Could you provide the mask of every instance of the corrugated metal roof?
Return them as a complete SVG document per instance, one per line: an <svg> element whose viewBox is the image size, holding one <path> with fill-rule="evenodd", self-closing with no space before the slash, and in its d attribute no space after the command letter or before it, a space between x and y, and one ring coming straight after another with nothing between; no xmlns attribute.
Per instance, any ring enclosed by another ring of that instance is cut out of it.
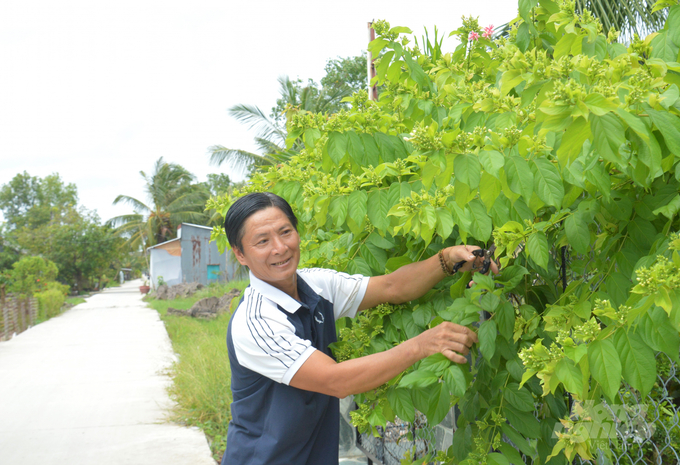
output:
<svg viewBox="0 0 680 465"><path fill-rule="evenodd" d="M170 240L147 248L147 250L160 247L173 242L180 241L180 238L177 238Z"/></svg>

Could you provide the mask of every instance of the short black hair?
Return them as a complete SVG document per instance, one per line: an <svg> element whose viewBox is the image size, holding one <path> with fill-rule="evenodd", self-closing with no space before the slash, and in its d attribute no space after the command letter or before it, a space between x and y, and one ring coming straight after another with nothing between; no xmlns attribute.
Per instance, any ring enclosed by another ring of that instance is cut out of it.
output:
<svg viewBox="0 0 680 465"><path fill-rule="evenodd" d="M279 208L289 219L293 227L297 230L297 219L290 206L286 200L277 195L270 192L257 192L248 194L236 200L229 209L225 218L224 226L228 241L232 248L236 248L242 251L243 228L246 221L250 216L266 208L275 207Z"/></svg>

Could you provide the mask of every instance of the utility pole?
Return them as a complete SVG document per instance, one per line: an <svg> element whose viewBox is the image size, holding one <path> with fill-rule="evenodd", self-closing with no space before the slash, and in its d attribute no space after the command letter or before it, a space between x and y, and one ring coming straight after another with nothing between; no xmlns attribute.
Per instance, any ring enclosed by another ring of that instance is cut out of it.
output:
<svg viewBox="0 0 680 465"><path fill-rule="evenodd" d="M367 53L367 59L368 95L368 100L377 100L378 93L377 92L377 85L371 85L372 79L376 76L376 72L374 62L374 58L369 50ZM373 22L368 22L368 37L369 43L375 40L375 31L372 26Z"/></svg>

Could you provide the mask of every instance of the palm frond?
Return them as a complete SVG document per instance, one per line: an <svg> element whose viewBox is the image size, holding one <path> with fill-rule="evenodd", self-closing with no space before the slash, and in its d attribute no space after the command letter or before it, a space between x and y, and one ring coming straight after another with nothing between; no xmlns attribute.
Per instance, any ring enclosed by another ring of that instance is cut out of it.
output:
<svg viewBox="0 0 680 465"><path fill-rule="evenodd" d="M652 13L654 2L649 0L620 0L616 1L604 0L576 0L576 11L581 14L584 10L588 10L599 19L606 31L614 28L622 33L620 37L623 42L630 42L635 34L643 37L664 27L667 10L662 10Z"/></svg>
<svg viewBox="0 0 680 465"><path fill-rule="evenodd" d="M114 201L113 200L113 205L116 205L120 203L125 203L132 206L135 211L139 211L141 213L150 211L150 208L142 202L132 197L125 195L118 195Z"/></svg>
<svg viewBox="0 0 680 465"><path fill-rule="evenodd" d="M270 155L284 150L284 148L266 139L256 137L255 142L259 150L267 155Z"/></svg>
<svg viewBox="0 0 680 465"><path fill-rule="evenodd" d="M230 108L228 111L230 115L243 124L247 125L248 129L255 129L259 137L266 138L273 141L285 141L285 131L280 128L263 113L257 106L244 104L239 104Z"/></svg>
<svg viewBox="0 0 680 465"><path fill-rule="evenodd" d="M272 164L271 160L266 156L261 155L243 150L231 149L218 145L216 145L209 148L208 150L210 154L210 163L219 167L225 161L230 168L243 170L246 169L252 165L258 166Z"/></svg>

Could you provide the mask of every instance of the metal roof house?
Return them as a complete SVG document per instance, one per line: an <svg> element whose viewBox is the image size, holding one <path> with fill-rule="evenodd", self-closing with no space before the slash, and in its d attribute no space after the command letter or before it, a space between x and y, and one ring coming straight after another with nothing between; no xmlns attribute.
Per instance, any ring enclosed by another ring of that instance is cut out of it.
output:
<svg viewBox="0 0 680 465"><path fill-rule="evenodd" d="M160 276L168 285L196 282L206 285L212 282L223 282L234 276L238 263L229 250L220 255L215 242L209 242L212 228L188 223L183 223L178 226L176 238L148 248L150 264L150 284L155 290Z"/></svg>

